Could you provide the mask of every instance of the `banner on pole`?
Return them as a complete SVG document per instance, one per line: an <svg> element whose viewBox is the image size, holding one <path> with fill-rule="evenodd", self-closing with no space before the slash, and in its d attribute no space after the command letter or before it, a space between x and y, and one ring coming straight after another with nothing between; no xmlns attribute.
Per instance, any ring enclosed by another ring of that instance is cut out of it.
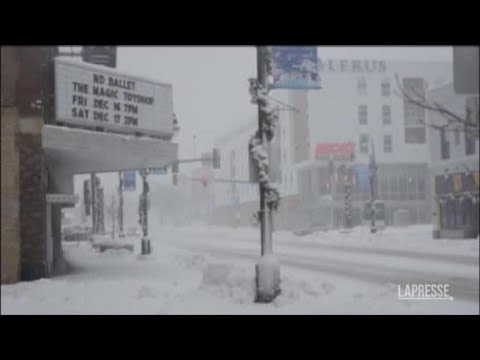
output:
<svg viewBox="0 0 480 360"><path fill-rule="evenodd" d="M134 191L136 188L136 172L134 171L125 171L124 174L124 190L127 191Z"/></svg>
<svg viewBox="0 0 480 360"><path fill-rule="evenodd" d="M294 46L273 46L271 51L272 57L272 70L273 80L272 89L320 89L320 81L318 67L317 48L312 46L308 47Z"/></svg>

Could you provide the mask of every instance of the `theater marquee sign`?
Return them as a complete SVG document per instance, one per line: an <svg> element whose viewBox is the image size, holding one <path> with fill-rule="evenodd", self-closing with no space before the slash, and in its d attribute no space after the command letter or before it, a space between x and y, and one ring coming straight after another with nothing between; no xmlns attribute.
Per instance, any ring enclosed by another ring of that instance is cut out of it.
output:
<svg viewBox="0 0 480 360"><path fill-rule="evenodd" d="M169 136L173 134L173 109L172 86L170 85L135 76L128 75L102 66L78 62L67 59L55 59L56 121L86 127L100 127L114 131L126 133L142 133L148 135Z"/></svg>

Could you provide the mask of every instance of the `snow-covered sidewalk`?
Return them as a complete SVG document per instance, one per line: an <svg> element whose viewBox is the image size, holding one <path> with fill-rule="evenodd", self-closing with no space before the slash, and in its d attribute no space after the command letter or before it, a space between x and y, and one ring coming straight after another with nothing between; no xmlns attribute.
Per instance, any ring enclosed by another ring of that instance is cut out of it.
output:
<svg viewBox="0 0 480 360"><path fill-rule="evenodd" d="M412 227L404 229L389 229L382 235L373 238L362 227L349 234L334 232L314 234L301 238L287 232L275 232L274 247L281 259L282 294L271 304L254 304L254 265L259 256L258 229L238 229L203 226L179 228L167 228L154 225L151 238L153 254L145 258L138 255L140 238L126 239L134 244L136 251L110 250L101 253L92 248L91 243L63 243L65 255L76 271L68 275L25 283L1 286L1 314L479 314L478 289L474 297L456 298L452 301L427 301L399 300L395 281L375 281L374 274L389 265L393 276L410 276L406 269L427 274L447 275L452 279L478 280L478 240L430 240L427 227ZM347 276L349 271L367 271L372 276ZM347 270L347 274L333 271L335 263ZM349 268L352 261L358 265Z"/></svg>

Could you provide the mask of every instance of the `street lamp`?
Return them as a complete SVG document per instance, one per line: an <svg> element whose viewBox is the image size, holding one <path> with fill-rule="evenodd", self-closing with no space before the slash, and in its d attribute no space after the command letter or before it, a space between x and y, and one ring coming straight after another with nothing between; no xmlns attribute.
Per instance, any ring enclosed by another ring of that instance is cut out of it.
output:
<svg viewBox="0 0 480 360"><path fill-rule="evenodd" d="M369 140L371 145L369 172L371 196L371 233L377 233L376 223L375 225L376 217L376 212L375 208L376 198L376 192L377 172L378 167L377 166L375 156L375 149L373 140L369 136Z"/></svg>

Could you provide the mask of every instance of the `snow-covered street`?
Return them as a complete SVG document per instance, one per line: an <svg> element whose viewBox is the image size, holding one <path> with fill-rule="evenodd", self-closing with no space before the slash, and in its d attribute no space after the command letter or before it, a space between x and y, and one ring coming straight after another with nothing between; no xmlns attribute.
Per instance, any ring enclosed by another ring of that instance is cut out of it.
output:
<svg viewBox="0 0 480 360"><path fill-rule="evenodd" d="M258 261L260 248L258 228L227 228L199 225L188 227L168 227L152 224L152 255L146 258L139 257L140 238L128 238L135 246L134 254L124 250L97 252L88 241L64 243L65 256L76 270L65 276L1 286L1 314L479 314L479 240L431 240L431 226L411 226L407 228L387 228L384 233L371 235L367 228L355 228L350 234L338 231L320 232L302 237L296 236L289 232L275 232L274 237L274 252L279 256L281 264L282 294L271 304L254 304L254 264ZM449 284L452 300L398 300L398 284Z"/></svg>

